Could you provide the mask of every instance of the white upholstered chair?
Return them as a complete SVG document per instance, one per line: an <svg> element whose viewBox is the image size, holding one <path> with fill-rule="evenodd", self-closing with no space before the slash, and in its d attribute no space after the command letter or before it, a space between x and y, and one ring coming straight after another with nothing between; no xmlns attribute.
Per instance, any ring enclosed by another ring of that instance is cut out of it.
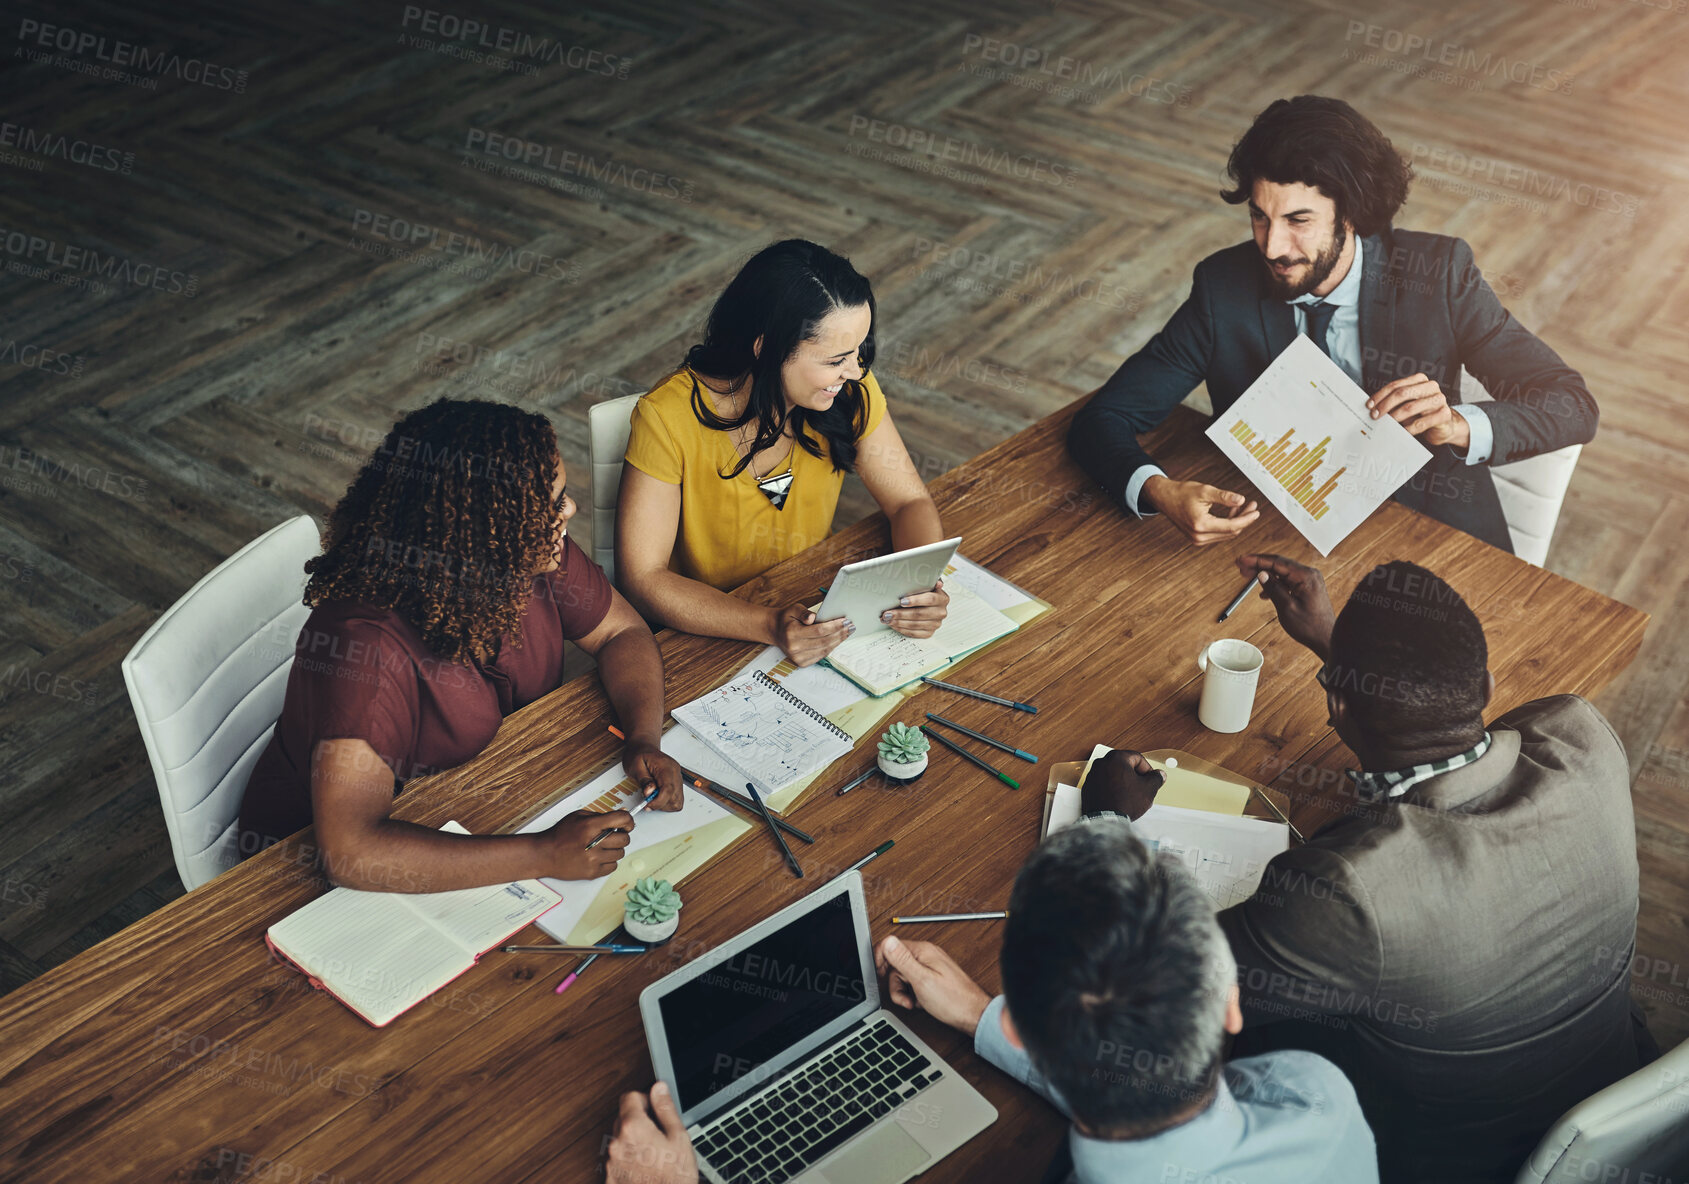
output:
<svg viewBox="0 0 1689 1184"><path fill-rule="evenodd" d="M235 829L245 785L279 718L297 635L309 611L302 602L305 562L320 551L319 532L311 517L299 516L273 527L206 574L144 633L122 662L122 670L158 788L177 870L186 889L192 890L239 861Z"/></svg>
<svg viewBox="0 0 1689 1184"><path fill-rule="evenodd" d="M593 503L592 525L593 559L614 583L615 535L616 514L624 457L630 436L632 410L642 394L633 394L604 401L589 408L589 440Z"/></svg>
<svg viewBox="0 0 1689 1184"><path fill-rule="evenodd" d="M1492 465L1490 469L1509 530L1516 556L1540 567L1544 563L1567 489L1582 450L1582 444L1568 447L1505 465ZM1462 371L1463 398L1474 403L1491 401L1489 394L1469 373Z"/></svg>
<svg viewBox="0 0 1689 1184"><path fill-rule="evenodd" d="M1570 1109L1546 1135L1515 1177L1515 1184L1567 1184L1590 1181L1657 1181L1661 1184L1679 1178L1689 1159L1689 1045L1688 1041L1652 1063L1604 1089Z"/></svg>
<svg viewBox="0 0 1689 1184"><path fill-rule="evenodd" d="M1503 466L1492 466L1492 474L1516 555L1540 567L1545 561L1564 498L1582 449L1582 445L1571 446Z"/></svg>

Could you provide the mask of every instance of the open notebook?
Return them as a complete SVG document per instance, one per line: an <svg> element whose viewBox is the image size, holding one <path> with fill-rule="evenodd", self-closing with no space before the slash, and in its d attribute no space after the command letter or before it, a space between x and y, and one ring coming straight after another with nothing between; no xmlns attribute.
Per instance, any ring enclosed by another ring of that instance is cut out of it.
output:
<svg viewBox="0 0 1689 1184"><path fill-rule="evenodd" d="M945 589L951 597L944 622L930 638L916 639L885 629L850 639L836 647L824 661L873 696L883 696L937 671L961 657L1017 630L1017 622L956 581L947 581Z"/></svg>
<svg viewBox="0 0 1689 1184"><path fill-rule="evenodd" d="M673 710L674 719L688 728L743 778L755 783L760 793L772 795L850 752L855 744L852 736L766 673L758 671L748 677L737 679Z"/></svg>
<svg viewBox="0 0 1689 1184"><path fill-rule="evenodd" d="M381 1028L473 967L481 955L519 931L560 901L557 893L536 879L477 888L425 894L407 894L335 888L268 928L265 941L271 950L306 974L313 985L329 992L371 1025ZM455 821L440 829L462 834L470 833Z"/></svg>

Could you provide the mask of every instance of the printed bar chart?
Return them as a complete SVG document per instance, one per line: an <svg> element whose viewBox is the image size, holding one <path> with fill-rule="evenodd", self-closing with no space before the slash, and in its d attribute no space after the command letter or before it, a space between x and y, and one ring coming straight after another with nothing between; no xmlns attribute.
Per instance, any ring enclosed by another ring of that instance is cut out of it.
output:
<svg viewBox="0 0 1689 1184"><path fill-rule="evenodd" d="M1297 335L1242 394L1217 413L1206 434L1249 482L1323 555L1327 555L1386 499L1429 461L1431 453L1393 418L1370 419L1366 393L1305 335Z"/></svg>
<svg viewBox="0 0 1689 1184"><path fill-rule="evenodd" d="M1269 447L1264 437L1258 439L1255 431L1241 419L1232 425L1231 434L1241 442L1249 454L1257 458L1269 474L1317 521L1329 510L1326 498L1338 488L1338 482L1346 468L1339 468L1317 488L1313 489L1314 473L1326 455L1332 437L1326 436L1311 451L1301 444L1290 447L1295 433L1293 429L1288 430Z"/></svg>

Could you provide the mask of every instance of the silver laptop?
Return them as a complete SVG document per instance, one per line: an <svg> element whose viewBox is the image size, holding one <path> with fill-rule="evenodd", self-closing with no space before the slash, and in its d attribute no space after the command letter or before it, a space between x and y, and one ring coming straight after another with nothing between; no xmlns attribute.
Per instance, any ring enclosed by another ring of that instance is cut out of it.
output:
<svg viewBox="0 0 1689 1184"><path fill-rule="evenodd" d="M899 1184L916 1176L995 1121L996 1109L892 1013L881 1008L861 877L850 871L642 991L639 1004L657 1077L671 1087L698 1155L703 1178L715 1184Z"/></svg>

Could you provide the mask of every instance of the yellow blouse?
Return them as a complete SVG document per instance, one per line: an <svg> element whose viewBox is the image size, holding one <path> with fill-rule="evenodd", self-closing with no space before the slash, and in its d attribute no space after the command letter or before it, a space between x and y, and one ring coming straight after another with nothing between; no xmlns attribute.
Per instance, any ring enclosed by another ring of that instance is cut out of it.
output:
<svg viewBox="0 0 1689 1184"><path fill-rule="evenodd" d="M784 507L776 509L757 485L749 467L730 479L723 476L740 460L729 433L701 425L691 406L693 372L683 369L639 399L634 410L625 462L663 483L682 486L681 517L671 570L728 591L829 535L844 476L833 468L824 439L820 458L794 444L789 461L794 478ZM866 437L885 416L885 398L872 373L862 377L867 403ZM773 472L783 473L788 462L782 461ZM706 399L712 393L700 383Z"/></svg>

